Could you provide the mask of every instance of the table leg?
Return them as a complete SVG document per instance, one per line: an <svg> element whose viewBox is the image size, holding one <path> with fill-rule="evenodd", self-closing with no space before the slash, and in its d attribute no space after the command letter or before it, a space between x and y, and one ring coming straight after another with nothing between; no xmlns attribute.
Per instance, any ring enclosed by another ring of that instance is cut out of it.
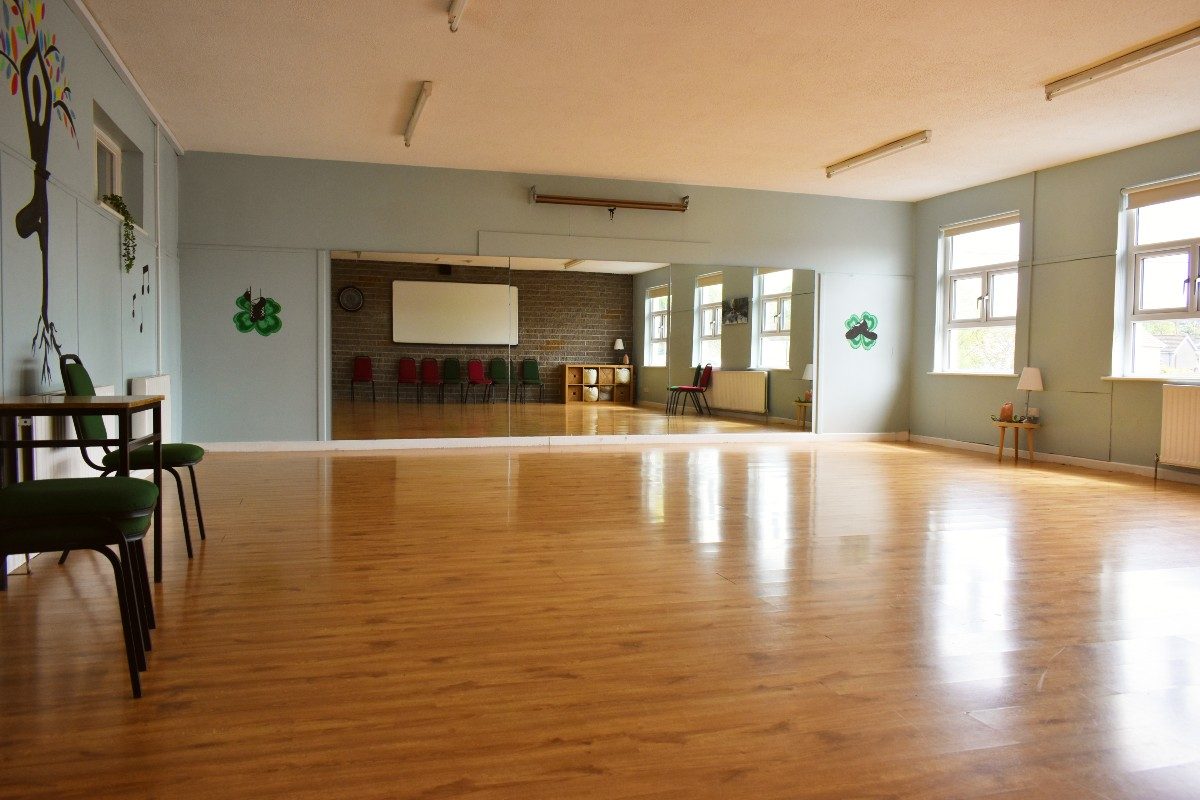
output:
<svg viewBox="0 0 1200 800"><path fill-rule="evenodd" d="M162 435L161 423L162 425L161 404L155 404L152 408L152 419L154 439L153 447L154 459L154 482L159 491L158 500L155 507L153 524L154 528L153 536L154 542L154 581L160 584L162 577Z"/></svg>
<svg viewBox="0 0 1200 800"><path fill-rule="evenodd" d="M999 439L998 457L997 459L1000 463L1003 459L1003 451L1005 446L1007 427L999 426L1000 440Z"/></svg>
<svg viewBox="0 0 1200 800"><path fill-rule="evenodd" d="M1033 463L1034 459L1033 455L1034 451L1034 429L1027 429L1027 445L1028 457L1031 464Z"/></svg>
<svg viewBox="0 0 1200 800"><path fill-rule="evenodd" d="M7 448L4 453L2 466L4 470L0 474L0 488L16 481L16 475L18 459L18 451L14 448ZM2 435L5 441L14 442L17 438L16 416L7 415L2 418Z"/></svg>
<svg viewBox="0 0 1200 800"><path fill-rule="evenodd" d="M34 447L23 447L21 454L21 481L33 480L35 477ZM33 417L18 419L18 438L22 441L27 442L33 440Z"/></svg>

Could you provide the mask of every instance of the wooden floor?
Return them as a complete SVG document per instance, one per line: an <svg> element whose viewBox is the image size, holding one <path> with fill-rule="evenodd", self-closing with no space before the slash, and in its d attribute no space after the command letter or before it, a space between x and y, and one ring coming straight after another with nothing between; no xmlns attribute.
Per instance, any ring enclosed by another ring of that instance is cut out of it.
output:
<svg viewBox="0 0 1200 800"><path fill-rule="evenodd" d="M210 535L189 564L171 526L164 584L156 588L160 624L141 701L130 699L112 589L96 557L77 552L64 568L45 555L0 600L0 798L548 798L1200 798L1200 490L1058 466L998 465L993 457L900 444L818 444L786 446L749 445L208 456L200 473Z"/></svg>
<svg viewBox="0 0 1200 800"><path fill-rule="evenodd" d="M377 439L649 434L688 433L794 432L800 430L795 424L763 423L762 418L750 419L698 415L691 409L684 415L667 416L662 408L593 403L460 403L453 401L443 405L429 400L422 404L384 400L374 403L361 399L357 401L339 400L334 402L332 418L334 439Z"/></svg>

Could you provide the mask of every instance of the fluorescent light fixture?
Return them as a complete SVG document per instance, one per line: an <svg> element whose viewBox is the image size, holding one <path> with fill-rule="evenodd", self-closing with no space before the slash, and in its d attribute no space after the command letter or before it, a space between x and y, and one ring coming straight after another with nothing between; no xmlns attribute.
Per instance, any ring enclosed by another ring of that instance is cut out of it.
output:
<svg viewBox="0 0 1200 800"><path fill-rule="evenodd" d="M1087 85L1095 81L1114 76L1132 69L1172 55L1200 44L1200 25L1187 31L1158 41L1045 85L1045 96L1048 101L1059 95Z"/></svg>
<svg viewBox="0 0 1200 800"><path fill-rule="evenodd" d="M831 178L836 174L891 155L921 144L928 143L931 139L931 130L926 130L894 141L836 163L826 167L827 178Z"/></svg>
<svg viewBox="0 0 1200 800"><path fill-rule="evenodd" d="M563 269L570 269L574 267L584 263L584 259L572 259L567 261L563 265Z"/></svg>
<svg viewBox="0 0 1200 800"><path fill-rule="evenodd" d="M464 12L469 0L452 0L449 7L448 12L449 27L452 32L457 32Z"/></svg>
<svg viewBox="0 0 1200 800"><path fill-rule="evenodd" d="M432 81L424 81L418 94L409 120L404 133L405 147L411 146L415 130L424 107L432 91Z"/></svg>

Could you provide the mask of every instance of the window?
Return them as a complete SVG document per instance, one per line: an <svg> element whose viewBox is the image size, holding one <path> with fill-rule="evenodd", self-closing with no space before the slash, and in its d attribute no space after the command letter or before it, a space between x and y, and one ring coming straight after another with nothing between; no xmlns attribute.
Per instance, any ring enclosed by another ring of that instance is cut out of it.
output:
<svg viewBox="0 0 1200 800"><path fill-rule="evenodd" d="M1005 214L994 217L944 228L942 232L942 250L943 266L940 285L940 298L942 319L939 360L941 370L954 372L1011 373L1015 370L1015 344L1019 278L1017 264L1019 257L1020 222L1017 214Z"/></svg>
<svg viewBox="0 0 1200 800"><path fill-rule="evenodd" d="M1125 338L1125 371L1132 375L1188 377L1200 378L1200 178L1167 183L1128 192L1126 213L1128 256L1125 273L1127 289Z"/></svg>
<svg viewBox="0 0 1200 800"><path fill-rule="evenodd" d="M773 369L789 369L791 336L792 270L759 271L756 281L757 306L757 364L760 368Z"/></svg>
<svg viewBox="0 0 1200 800"><path fill-rule="evenodd" d="M723 278L721 273L714 273L697 278L696 289L696 338L694 351L700 364L710 364L715 368L719 368L721 360L721 342Z"/></svg>
<svg viewBox="0 0 1200 800"><path fill-rule="evenodd" d="M97 128L95 132L96 144L96 201L101 203L104 196L112 194L121 194L122 151L113 139Z"/></svg>
<svg viewBox="0 0 1200 800"><path fill-rule="evenodd" d="M644 366L665 367L667 363L670 293L669 286L664 285L648 289L646 297L646 324Z"/></svg>

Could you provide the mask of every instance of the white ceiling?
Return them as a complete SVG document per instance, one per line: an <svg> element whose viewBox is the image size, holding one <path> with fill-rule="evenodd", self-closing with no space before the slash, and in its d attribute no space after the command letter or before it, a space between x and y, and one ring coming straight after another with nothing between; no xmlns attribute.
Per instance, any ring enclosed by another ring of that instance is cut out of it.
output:
<svg viewBox="0 0 1200 800"><path fill-rule="evenodd" d="M588 272L614 274L637 274L668 266L665 262L636 262L518 257L506 257L442 254L357 251L331 251L331 258L339 260L356 260L399 263L453 265L500 268L519 270Z"/></svg>
<svg viewBox="0 0 1200 800"><path fill-rule="evenodd" d="M961 0L754 0L616 0L548 3L535 0L471 0L458 33L448 32L445 0L359 0L350 4L286 0L84 0L129 67L186 149L729 186L909 201L1200 128L1200 47L1047 102L1040 87L1047 82L1200 22L1198 0L1014 0L1002 3L968 3ZM826 180L823 166L924 128L933 130L933 142ZM411 148L400 137L421 79L435 84Z"/></svg>

